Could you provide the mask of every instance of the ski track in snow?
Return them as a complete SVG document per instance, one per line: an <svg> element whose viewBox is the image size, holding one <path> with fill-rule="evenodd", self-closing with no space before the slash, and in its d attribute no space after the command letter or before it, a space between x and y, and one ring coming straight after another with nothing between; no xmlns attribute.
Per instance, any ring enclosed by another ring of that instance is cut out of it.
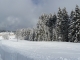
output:
<svg viewBox="0 0 80 60"><path fill-rule="evenodd" d="M35 42L29 41L19 40L17 43L17 40L0 40L0 60L80 60L80 46L79 48L80 44L78 43L73 43L67 42L69 43L65 42L43 42L45 41L39 42Z"/></svg>

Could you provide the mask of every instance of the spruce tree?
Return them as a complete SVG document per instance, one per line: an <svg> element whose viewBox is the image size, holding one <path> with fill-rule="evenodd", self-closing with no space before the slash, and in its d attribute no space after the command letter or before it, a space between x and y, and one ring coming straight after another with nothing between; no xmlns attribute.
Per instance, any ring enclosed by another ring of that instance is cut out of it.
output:
<svg viewBox="0 0 80 60"><path fill-rule="evenodd" d="M78 6L79 5L76 5L74 17L72 18L69 29L70 29L69 38L70 36L70 41L72 42L76 42L80 41L80 10Z"/></svg>
<svg viewBox="0 0 80 60"><path fill-rule="evenodd" d="M63 15L62 14L62 10L59 8L57 15L57 19L56 26L57 38L58 41L62 41L63 36L62 33L62 27L61 29L62 25Z"/></svg>
<svg viewBox="0 0 80 60"><path fill-rule="evenodd" d="M48 41L49 39L48 26L47 28L46 24L48 20L48 15L44 14L40 16L39 19L38 23L37 24L37 30L38 34L37 32L38 40L40 41L44 40L42 41Z"/></svg>
<svg viewBox="0 0 80 60"><path fill-rule="evenodd" d="M75 19L74 21L75 13L72 9L70 16L70 21L68 31L68 38L70 42L73 42L72 36L73 38L72 32L74 27L74 23Z"/></svg>
<svg viewBox="0 0 80 60"><path fill-rule="evenodd" d="M56 26L57 34L57 40L62 41L68 41L68 28L69 18L68 14L66 10L66 8L62 9L61 11L60 7L57 15L57 22Z"/></svg>
<svg viewBox="0 0 80 60"><path fill-rule="evenodd" d="M63 39L61 40L68 42L68 33L69 21L69 16L66 10L66 8L65 8L61 10L63 11L62 12L63 16L62 14L63 17L61 29L62 29Z"/></svg>
<svg viewBox="0 0 80 60"><path fill-rule="evenodd" d="M56 41L55 37L56 38L55 34L56 36L55 32L56 33L55 29L57 17L56 14L52 15L53 14L48 15L50 16L48 21L47 24L48 28L49 27L50 38L50 42L51 41L55 39Z"/></svg>

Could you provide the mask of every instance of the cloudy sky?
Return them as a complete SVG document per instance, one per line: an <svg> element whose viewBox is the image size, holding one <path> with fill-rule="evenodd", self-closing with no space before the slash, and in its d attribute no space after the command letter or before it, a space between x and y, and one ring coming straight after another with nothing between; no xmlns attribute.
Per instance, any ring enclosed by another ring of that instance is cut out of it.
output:
<svg viewBox="0 0 80 60"><path fill-rule="evenodd" d="M66 7L67 11L70 12L70 11L75 9L76 4L80 6L80 0L0 0L0 29L14 30L22 28L26 28L31 27L31 28L36 26L38 19L39 16L44 13L48 14L50 13L54 14L52 13L57 12L59 7L62 7L60 8Z"/></svg>

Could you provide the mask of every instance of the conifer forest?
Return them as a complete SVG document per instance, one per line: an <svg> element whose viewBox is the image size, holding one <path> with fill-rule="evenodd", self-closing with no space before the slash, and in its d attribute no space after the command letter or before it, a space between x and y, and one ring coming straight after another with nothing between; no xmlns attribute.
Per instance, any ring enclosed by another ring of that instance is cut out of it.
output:
<svg viewBox="0 0 80 60"><path fill-rule="evenodd" d="M55 41L70 42L80 42L80 9L78 5L77 4L74 10L72 10L69 14L67 10L66 12L66 8L60 9L62 8L59 8L57 13L51 14L43 14L40 16L38 21L36 25L36 28L29 28L23 29L19 29L16 31L16 35L17 39L25 40L23 39L27 40L34 41Z"/></svg>

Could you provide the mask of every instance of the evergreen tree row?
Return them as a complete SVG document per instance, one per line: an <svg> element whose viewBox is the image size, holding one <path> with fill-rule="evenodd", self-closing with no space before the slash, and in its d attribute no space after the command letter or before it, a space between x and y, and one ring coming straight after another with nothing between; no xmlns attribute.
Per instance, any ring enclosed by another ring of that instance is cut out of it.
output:
<svg viewBox="0 0 80 60"><path fill-rule="evenodd" d="M79 42L80 40L80 8L78 6L77 4L74 11L71 11L70 15L68 15L68 11L67 13L66 8L60 9L60 7L57 13L58 14L48 14L50 15L44 14L39 17L39 19L37 25L37 27L33 29L25 29L17 30L16 33L16 37L20 39L24 39L34 41L59 41L74 42Z"/></svg>

